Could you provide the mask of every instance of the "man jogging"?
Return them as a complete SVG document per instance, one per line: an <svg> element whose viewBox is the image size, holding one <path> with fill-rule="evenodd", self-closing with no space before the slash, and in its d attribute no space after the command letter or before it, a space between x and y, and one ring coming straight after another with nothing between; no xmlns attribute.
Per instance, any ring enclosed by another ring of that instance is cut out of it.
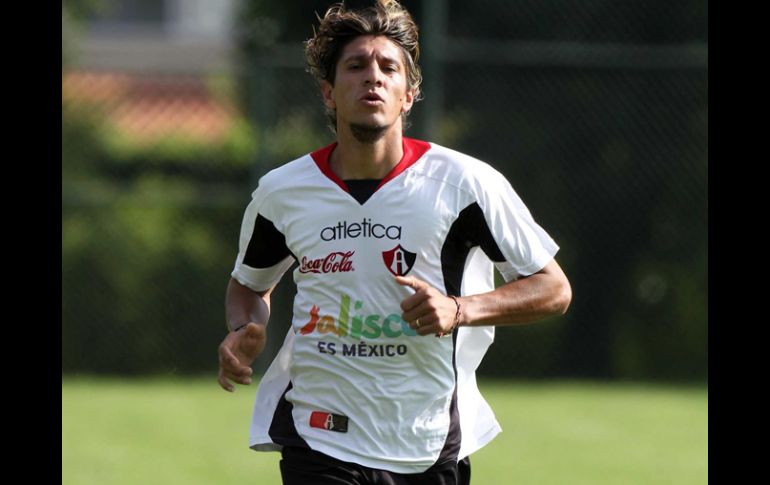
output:
<svg viewBox="0 0 770 485"><path fill-rule="evenodd" d="M258 451L281 450L281 474L285 484L368 483L458 484L470 482L469 455L489 442L501 429L476 386L475 372L494 335L495 325L528 323L565 312L571 300L570 284L554 258L558 246L533 218L508 181L488 164L442 146L402 136L406 117L420 95L418 31L409 13L395 1L381 0L368 8L351 11L340 3L328 9L305 48L309 70L319 83L323 101L337 141L277 168L261 178L243 218L238 253L226 295L227 334L219 348L219 384L228 391L251 382L251 365L263 349L267 333L271 291L291 266L297 287L291 324L280 351L261 380L255 401L249 446ZM507 282L495 290L493 275L495 267Z"/></svg>

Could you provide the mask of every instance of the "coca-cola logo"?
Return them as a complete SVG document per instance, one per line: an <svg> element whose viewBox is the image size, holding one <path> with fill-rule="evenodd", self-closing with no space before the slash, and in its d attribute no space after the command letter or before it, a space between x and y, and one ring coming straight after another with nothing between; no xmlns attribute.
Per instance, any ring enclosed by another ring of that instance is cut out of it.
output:
<svg viewBox="0 0 770 485"><path fill-rule="evenodd" d="M322 258L314 259L310 259L305 256L301 257L299 273L326 273L349 272L354 271L351 258L355 251L349 251L347 252L333 252Z"/></svg>

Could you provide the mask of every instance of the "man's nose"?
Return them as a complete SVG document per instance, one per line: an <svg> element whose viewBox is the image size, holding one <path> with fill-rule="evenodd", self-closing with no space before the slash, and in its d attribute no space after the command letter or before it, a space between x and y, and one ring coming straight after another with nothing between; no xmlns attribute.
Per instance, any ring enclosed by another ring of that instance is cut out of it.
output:
<svg viewBox="0 0 770 485"><path fill-rule="evenodd" d="M383 74L376 62L371 62L365 69L365 83L369 84L382 85L382 76Z"/></svg>

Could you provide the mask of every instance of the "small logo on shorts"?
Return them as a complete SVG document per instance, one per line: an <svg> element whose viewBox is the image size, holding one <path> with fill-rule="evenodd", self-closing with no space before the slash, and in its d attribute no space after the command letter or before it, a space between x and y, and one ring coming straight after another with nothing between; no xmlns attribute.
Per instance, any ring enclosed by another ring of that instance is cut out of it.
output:
<svg viewBox="0 0 770 485"><path fill-rule="evenodd" d="M416 259L416 253L409 252L399 244L390 250L382 252L383 260L389 271L396 276L405 276L412 268Z"/></svg>
<svg viewBox="0 0 770 485"><path fill-rule="evenodd" d="M348 429L348 417L331 413L316 411L312 411L310 418L310 426L316 428L339 432L346 433Z"/></svg>

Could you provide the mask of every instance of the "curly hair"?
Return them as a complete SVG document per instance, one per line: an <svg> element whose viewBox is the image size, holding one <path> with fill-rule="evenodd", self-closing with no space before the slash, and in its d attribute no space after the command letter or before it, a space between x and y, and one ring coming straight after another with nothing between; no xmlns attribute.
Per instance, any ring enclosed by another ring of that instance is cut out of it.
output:
<svg viewBox="0 0 770 485"><path fill-rule="evenodd" d="M397 0L376 0L372 6L358 10L350 10L342 2L332 5L322 17L318 16L320 24L313 36L305 42L305 54L307 70L319 84L324 81L334 84L337 64L344 48L348 43L357 37L364 35L384 36L391 40L401 49L407 73L407 88L414 90L414 102L421 100L420 86L422 82L422 74L418 64L419 56L418 28L408 11L400 5ZM336 132L336 111L327 108L326 112L332 131ZM408 112L402 113L402 123L406 129Z"/></svg>

